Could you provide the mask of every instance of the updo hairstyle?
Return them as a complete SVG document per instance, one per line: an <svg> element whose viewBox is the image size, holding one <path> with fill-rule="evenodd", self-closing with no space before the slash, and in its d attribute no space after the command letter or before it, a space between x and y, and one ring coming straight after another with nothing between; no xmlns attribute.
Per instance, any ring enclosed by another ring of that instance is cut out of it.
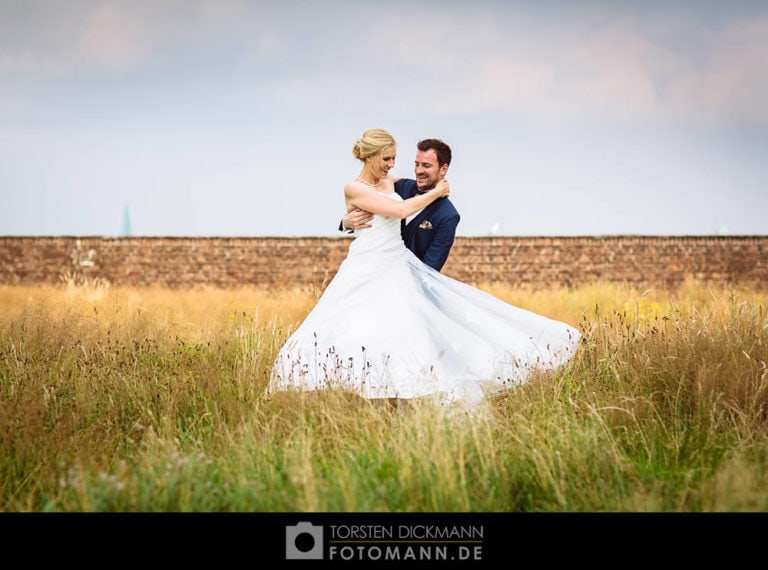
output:
<svg viewBox="0 0 768 570"><path fill-rule="evenodd" d="M397 144L395 140L390 133L382 129L373 128L365 131L362 136L355 141L352 151L354 157L364 162L368 158L380 152L384 149Z"/></svg>

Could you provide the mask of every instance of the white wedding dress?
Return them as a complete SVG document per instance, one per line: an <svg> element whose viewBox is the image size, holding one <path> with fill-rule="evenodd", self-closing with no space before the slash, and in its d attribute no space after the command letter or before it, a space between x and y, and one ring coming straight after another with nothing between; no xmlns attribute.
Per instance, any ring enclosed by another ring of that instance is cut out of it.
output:
<svg viewBox="0 0 768 570"><path fill-rule="evenodd" d="M352 391L365 398L411 398L434 396L445 402L480 403L487 394L524 381L532 368L555 368L565 363L573 355L581 334L571 326L511 305L485 292L444 275L421 262L402 242L399 219L375 215L370 228L357 231L346 258L314 307L281 349L273 366L267 392L335 388ZM398 194L392 192L391 199L403 200Z"/></svg>

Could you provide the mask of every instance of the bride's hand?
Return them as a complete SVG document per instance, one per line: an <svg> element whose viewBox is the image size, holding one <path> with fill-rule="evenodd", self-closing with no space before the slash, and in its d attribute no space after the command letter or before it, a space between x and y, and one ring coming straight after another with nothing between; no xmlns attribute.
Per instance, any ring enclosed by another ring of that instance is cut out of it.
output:
<svg viewBox="0 0 768 570"><path fill-rule="evenodd" d="M437 192L439 197L447 197L450 193L450 185L447 180L443 179L437 183L437 184L432 191Z"/></svg>

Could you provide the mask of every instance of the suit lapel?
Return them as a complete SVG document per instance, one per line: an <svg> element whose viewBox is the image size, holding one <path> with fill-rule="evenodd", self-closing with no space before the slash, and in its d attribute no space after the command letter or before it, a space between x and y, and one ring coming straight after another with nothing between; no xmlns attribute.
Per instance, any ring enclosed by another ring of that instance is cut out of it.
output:
<svg viewBox="0 0 768 570"><path fill-rule="evenodd" d="M410 241L411 237L415 235L415 232L418 227L436 208L439 200L428 205L420 212L408 223L403 219L401 223L401 232L406 242ZM405 199L409 198L416 195L416 185L414 184L410 190L409 195L406 196L400 195Z"/></svg>
<svg viewBox="0 0 768 570"><path fill-rule="evenodd" d="M418 227L419 224L434 210L436 202L431 203L420 212L405 226L409 228L413 228Z"/></svg>

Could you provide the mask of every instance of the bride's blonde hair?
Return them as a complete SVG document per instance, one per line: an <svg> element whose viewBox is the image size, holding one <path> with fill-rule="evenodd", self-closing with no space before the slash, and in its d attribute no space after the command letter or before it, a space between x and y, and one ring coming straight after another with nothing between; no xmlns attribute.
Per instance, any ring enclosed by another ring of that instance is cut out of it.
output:
<svg viewBox="0 0 768 570"><path fill-rule="evenodd" d="M373 128L365 131L361 137L356 140L352 150L353 156L359 160L363 161L367 158L376 154L387 148L396 144L395 140L390 133L382 129Z"/></svg>

